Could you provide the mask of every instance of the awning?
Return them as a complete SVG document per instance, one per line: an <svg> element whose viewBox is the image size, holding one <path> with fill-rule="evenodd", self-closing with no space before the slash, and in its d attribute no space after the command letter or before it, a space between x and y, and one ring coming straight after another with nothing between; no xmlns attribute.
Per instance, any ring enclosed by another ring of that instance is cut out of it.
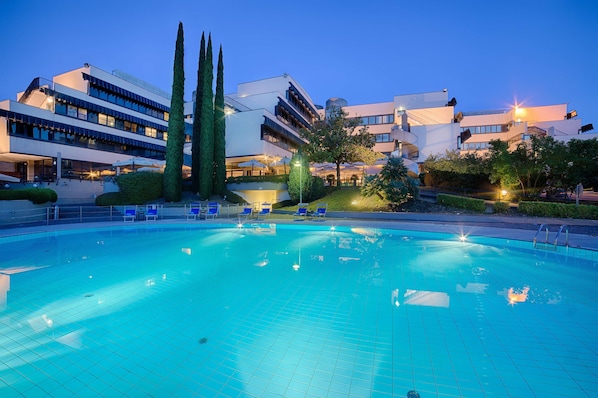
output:
<svg viewBox="0 0 598 398"><path fill-rule="evenodd" d="M0 181L5 182L9 182L16 183L20 182L20 179L15 177L3 174L0 174Z"/></svg>

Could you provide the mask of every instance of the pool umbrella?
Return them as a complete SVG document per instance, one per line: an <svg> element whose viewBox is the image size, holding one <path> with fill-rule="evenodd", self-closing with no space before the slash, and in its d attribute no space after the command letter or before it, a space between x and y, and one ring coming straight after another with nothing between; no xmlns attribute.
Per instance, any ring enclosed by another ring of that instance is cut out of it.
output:
<svg viewBox="0 0 598 398"><path fill-rule="evenodd" d="M251 161L243 162L238 164L239 167L247 168L251 168L253 174L253 168L264 169L268 167L264 164L254 159L249 160Z"/></svg>
<svg viewBox="0 0 598 398"><path fill-rule="evenodd" d="M118 161L112 164L113 167L125 167L130 166L134 171L136 166L141 167L159 167L163 166L166 162L157 160L138 157L134 157L129 159L121 161Z"/></svg>
<svg viewBox="0 0 598 398"><path fill-rule="evenodd" d="M289 165L291 160L291 159L286 156L276 161L271 163L270 166L273 167L281 166L282 165L284 170L284 174L286 174L286 165Z"/></svg>
<svg viewBox="0 0 598 398"><path fill-rule="evenodd" d="M9 175L1 174L0 175L0 181L7 182L11 182L16 183L20 182L20 179Z"/></svg>

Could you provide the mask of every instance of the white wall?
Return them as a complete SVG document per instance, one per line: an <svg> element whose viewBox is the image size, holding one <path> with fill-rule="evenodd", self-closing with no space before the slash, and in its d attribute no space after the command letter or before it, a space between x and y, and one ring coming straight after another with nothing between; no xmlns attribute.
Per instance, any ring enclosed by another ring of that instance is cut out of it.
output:
<svg viewBox="0 0 598 398"><path fill-rule="evenodd" d="M417 136L417 145L419 149L419 157L416 162L424 162L429 155L444 155L446 150L453 150L457 149L457 138L459 134L459 128L458 124L446 124L446 125L412 126L411 133Z"/></svg>
<svg viewBox="0 0 598 398"><path fill-rule="evenodd" d="M394 96L394 107L399 110L407 110L440 107L444 107L448 102L448 92L442 91L434 92Z"/></svg>

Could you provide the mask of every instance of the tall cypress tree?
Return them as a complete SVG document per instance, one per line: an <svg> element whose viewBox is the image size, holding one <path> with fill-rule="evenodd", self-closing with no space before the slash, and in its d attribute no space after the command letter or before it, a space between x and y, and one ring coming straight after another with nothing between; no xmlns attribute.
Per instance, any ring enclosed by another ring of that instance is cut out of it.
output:
<svg viewBox="0 0 598 398"><path fill-rule="evenodd" d="M212 87L213 81L213 63L211 34L209 34L205 62L205 66L203 69L203 92L201 116L200 150L201 160L200 164L199 189L200 196L205 199L209 198L212 194L212 188L214 149L214 138L213 91Z"/></svg>
<svg viewBox="0 0 598 398"><path fill-rule="evenodd" d="M224 72L222 46L220 46L217 70L216 88L214 110L214 169L213 192L217 194L223 194L225 187L226 172L225 133L224 93Z"/></svg>
<svg viewBox="0 0 598 398"><path fill-rule="evenodd" d="M171 104L168 125L168 135L166 151L166 165L163 176L164 180L164 196L167 201L172 201L177 202L181 200L182 194L182 181L183 149L185 136L184 117L184 59L183 26L182 22L179 22L175 51L173 71L173 78Z"/></svg>
<svg viewBox="0 0 598 398"><path fill-rule="evenodd" d="M203 77L205 65L205 34L202 32L198 65L197 80L197 86L195 94L195 100L193 118L194 116L193 125L192 148L192 169L191 173L192 189L195 193L199 192L200 170L201 156L200 152L201 130L201 117L203 94L203 85L204 81Z"/></svg>

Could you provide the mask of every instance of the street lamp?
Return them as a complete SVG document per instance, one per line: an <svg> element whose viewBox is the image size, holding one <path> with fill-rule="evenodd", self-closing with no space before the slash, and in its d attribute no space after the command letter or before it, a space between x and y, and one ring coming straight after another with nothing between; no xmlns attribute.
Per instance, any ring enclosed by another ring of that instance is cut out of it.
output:
<svg viewBox="0 0 598 398"><path fill-rule="evenodd" d="M303 203L302 198L302 164L300 161L296 161L298 162L295 162L295 166L297 166L299 167L300 177L300 202L298 203Z"/></svg>

